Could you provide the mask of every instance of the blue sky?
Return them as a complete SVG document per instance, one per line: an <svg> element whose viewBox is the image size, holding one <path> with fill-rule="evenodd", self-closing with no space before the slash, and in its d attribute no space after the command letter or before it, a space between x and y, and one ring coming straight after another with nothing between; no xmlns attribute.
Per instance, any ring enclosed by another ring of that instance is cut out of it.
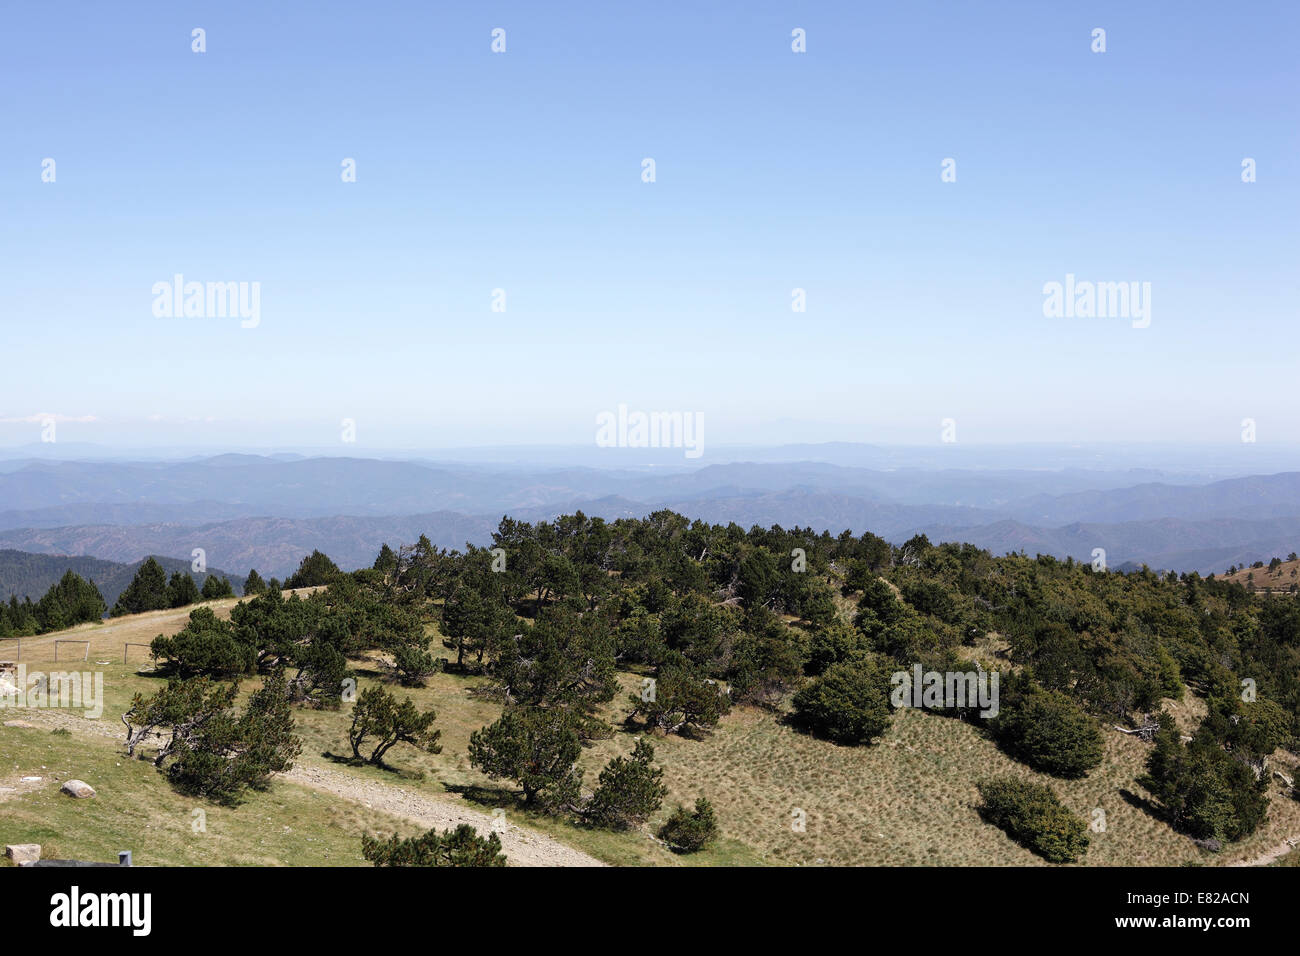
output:
<svg viewBox="0 0 1300 956"><path fill-rule="evenodd" d="M0 395L0 443L39 441L38 416L57 416L60 440L140 445L327 446L353 418L360 448L592 441L596 413L619 406L700 413L711 443L811 441L938 443L941 418L955 418L959 441L1237 441L1243 417L1257 420L1259 441L1300 441L1296 399L1300 185L1300 9L1294 3L1230 4L858 3L70 3L8 4L0 28L0 304L7 360ZM1070 273L1086 280L1151 282L1151 326L1136 330L1126 318L1044 318L1042 285ZM260 282L261 320L155 317L151 287L179 272L188 280ZM1241 182L1242 158L1256 159L1258 182ZM807 290L807 312L790 311L792 288ZM192 28L206 30L207 53L191 52ZM357 183L340 181L343 159L357 160ZM807 53L790 51L793 28L806 30ZM1106 53L1090 51L1093 28L1106 29ZM945 157L956 159L957 182L940 182ZM490 52L495 27L506 29L506 53ZM57 182L41 182L43 158L56 160ZM656 160L656 182L641 182L642 158ZM506 290L507 312L489 310L495 288Z"/></svg>

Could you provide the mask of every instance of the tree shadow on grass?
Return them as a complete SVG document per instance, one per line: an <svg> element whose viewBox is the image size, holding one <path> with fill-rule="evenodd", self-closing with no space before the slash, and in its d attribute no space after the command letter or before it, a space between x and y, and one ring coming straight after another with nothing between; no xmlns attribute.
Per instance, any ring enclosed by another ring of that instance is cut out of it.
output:
<svg viewBox="0 0 1300 956"><path fill-rule="evenodd" d="M1198 837L1184 826L1177 825L1168 812L1157 803L1121 787L1118 792L1123 800L1132 806L1142 811L1154 819L1166 825L1174 832L1185 837L1207 854L1217 853L1222 849L1223 843L1217 839Z"/></svg>
<svg viewBox="0 0 1300 956"><path fill-rule="evenodd" d="M793 713L788 713L777 717L777 723L792 730L796 733L829 744L847 749L860 748L878 747L883 739L883 735L873 738L869 741L850 741L838 739L823 732L800 719L798 715Z"/></svg>
<svg viewBox="0 0 1300 956"><path fill-rule="evenodd" d="M1118 792L1122 799L1130 805L1140 810L1158 821L1172 826L1166 812L1156 803L1125 788L1120 788Z"/></svg>
<svg viewBox="0 0 1300 956"><path fill-rule="evenodd" d="M518 791L504 787L473 785L444 784L445 791L460 795L468 802L490 809L505 807L523 808L522 797Z"/></svg>
<svg viewBox="0 0 1300 956"><path fill-rule="evenodd" d="M352 755L336 754L330 750L322 751L321 756L334 763L349 766L358 767L365 766L367 762L363 759L354 757Z"/></svg>
<svg viewBox="0 0 1300 956"><path fill-rule="evenodd" d="M348 754L337 754L327 750L320 753L322 757L335 764L357 768L372 766L405 780L422 781L427 778L424 770L408 770L389 764L382 760L376 763L372 763L364 758L358 758Z"/></svg>

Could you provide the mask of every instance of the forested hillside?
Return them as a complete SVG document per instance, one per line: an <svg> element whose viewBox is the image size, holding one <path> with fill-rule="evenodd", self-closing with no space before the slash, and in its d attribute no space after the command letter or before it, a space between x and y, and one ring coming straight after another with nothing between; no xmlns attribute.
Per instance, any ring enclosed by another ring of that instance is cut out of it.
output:
<svg viewBox="0 0 1300 956"><path fill-rule="evenodd" d="M38 554L13 550L0 550L0 600L15 596L20 602L28 598L35 602L69 571L96 585L107 606L112 607L139 570L145 559L124 563L83 556ZM192 572L190 562L174 558L154 557L169 575L178 572L190 575L200 590L209 575L228 579L237 592L243 592L244 577L213 568L206 572Z"/></svg>
<svg viewBox="0 0 1300 956"><path fill-rule="evenodd" d="M661 795L652 745L613 761L592 783L576 767L583 749L629 728L649 739L683 739L702 749L738 706L766 714L810 738L872 748L906 708L924 708L973 728L1014 761L1062 783L1105 771L1106 737L1125 731L1146 742L1146 812L1213 852L1256 831L1274 800L1294 797L1273 787L1272 769L1289 766L1300 735L1300 602L1290 595L1264 596L1200 575L1118 574L1055 558L995 557L971 546L935 546L919 535L898 548L873 535L831 537L806 530L708 525L663 510L640 520L603 521L580 513L536 525L503 518L489 548L445 552L426 540L381 551L372 568L344 575L321 553L306 559L293 585L328 585L305 599L285 599L274 588L236 607L229 622L197 609L184 630L155 640L153 652L166 671L185 682L223 681L256 674L283 680L283 693L298 705L328 711L343 702L361 659L380 660L389 683L418 688L439 671L482 677L473 694L500 707L499 718L469 737L467 759L482 774L513 783L526 810L585 825L635 829L658 810ZM1009 778L980 780L984 819L1052 863L1087 859L1086 822L1061 805L1052 787ZM355 700L349 734L353 759L382 766L388 749L402 740L440 752L436 716L402 704L380 683ZM674 816L664 840L709 831L714 809L703 805ZM1173 718L1192 697L1199 701L1199 726L1181 729ZM954 694L954 680L992 689L991 700Z"/></svg>

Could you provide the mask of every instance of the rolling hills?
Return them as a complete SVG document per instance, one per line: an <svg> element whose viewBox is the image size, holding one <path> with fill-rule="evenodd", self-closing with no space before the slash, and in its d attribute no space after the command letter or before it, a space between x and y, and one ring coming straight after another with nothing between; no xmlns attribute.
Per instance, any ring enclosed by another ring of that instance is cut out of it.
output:
<svg viewBox="0 0 1300 956"><path fill-rule="evenodd" d="M606 468L233 454L170 462L10 460L0 472L0 547L45 554L76 554L129 564L150 553L182 558L202 546L214 564L284 576L313 548L327 552L345 569L368 565L383 543L397 544L425 533L441 548L487 543L502 514L534 522L579 510L611 520L667 508L703 521L875 533L898 543L919 532L936 541L965 541L999 553L1021 551L1090 560L1094 548L1105 548L1109 565L1221 573L1227 566L1285 555L1300 545L1300 471L1205 480L1187 473L1133 469L868 468L825 461L732 461L690 469L679 466Z"/></svg>

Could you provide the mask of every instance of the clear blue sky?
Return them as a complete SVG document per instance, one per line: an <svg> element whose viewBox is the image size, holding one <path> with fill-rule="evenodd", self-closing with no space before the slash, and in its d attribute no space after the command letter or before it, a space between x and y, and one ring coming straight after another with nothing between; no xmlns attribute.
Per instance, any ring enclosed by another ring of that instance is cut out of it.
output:
<svg viewBox="0 0 1300 956"><path fill-rule="evenodd" d="M0 395L0 443L38 441L37 415L60 416L59 440L134 444L328 445L349 416L364 447L592 441L596 413L617 407L701 412L708 442L860 441L937 443L940 418L955 418L960 441L1237 441L1242 417L1257 419L1259 441L1300 441L1295 399L1300 359L1300 5L1199 3L604 3L7 3L0 26L0 300L6 360ZM261 282L261 322L153 316L151 287L178 272L189 280ZM1152 283L1152 320L1044 318L1042 285L1065 278ZM807 289L807 313L790 311L791 288ZM1257 160L1257 183L1241 183L1242 157ZM790 52L794 27L807 30L807 54ZM340 182L343 158L356 158L358 182ZM939 181L943 158L957 160L957 183ZM1092 28L1107 30L1107 53L1090 51ZM192 28L206 29L207 53L191 53ZM507 312L489 311L492 289L506 289ZM641 182L642 158L656 159L657 182ZM506 29L507 52L489 50L494 27ZM43 158L56 159L57 182L41 183Z"/></svg>

